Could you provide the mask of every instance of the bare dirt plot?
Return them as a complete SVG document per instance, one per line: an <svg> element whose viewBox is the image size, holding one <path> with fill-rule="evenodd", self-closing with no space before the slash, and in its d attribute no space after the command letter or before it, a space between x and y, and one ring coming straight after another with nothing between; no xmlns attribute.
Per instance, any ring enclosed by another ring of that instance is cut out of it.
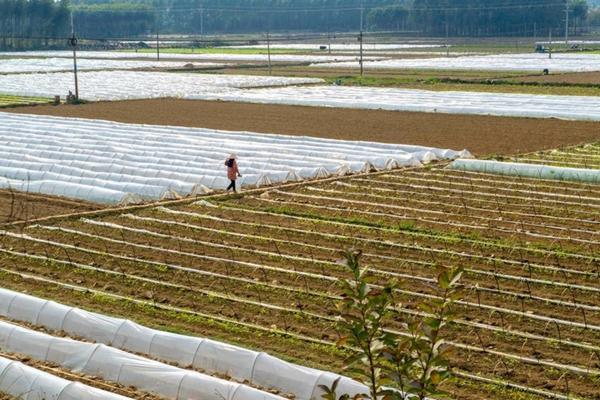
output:
<svg viewBox="0 0 600 400"><path fill-rule="evenodd" d="M581 72L577 73L568 73L544 75L525 76L517 78L510 79L511 81L520 82L531 82L548 83L571 84L579 84L600 85L600 72Z"/></svg>
<svg viewBox="0 0 600 400"><path fill-rule="evenodd" d="M102 209L101 205L63 198L57 197L12 191L10 190L0 190L0 223L6 223L20 221L25 221L48 216L67 214Z"/></svg>
<svg viewBox="0 0 600 400"><path fill-rule="evenodd" d="M590 185L511 178L433 168L346 178L337 183L317 183L289 190L271 189L268 194L212 199L212 206L190 203L119 213L94 218L65 220L54 226L31 226L22 232L5 235L1 244L0 273L5 286L111 314L124 315L145 324L204 335L263 350L306 364L339 371L345 353L331 345L338 337L334 324L337 279L347 275L339 262L340 251L351 247L364 249L364 263L372 268L378 283L399 278L404 316L411 319L420 301L434 294L429 286L438 268L460 265L466 268L464 298L457 309L461 316L450 329L448 338L455 349L453 362L461 376L448 387L456 399L493 399L516 398L517 394L498 383L477 386L476 375L557 394L596 398L600 368L600 311L599 260L600 189ZM114 295L130 297L147 305L117 300ZM93 292L63 290L68 283ZM393 321L389 329L403 330L401 322ZM533 393L521 398L537 399Z"/></svg>
<svg viewBox="0 0 600 400"><path fill-rule="evenodd" d="M293 106L248 104L232 102L216 102L170 99L149 100L93 103L79 106L46 106L28 107L11 110L12 112L110 120L121 122L180 126L312 136L349 140L360 140L421 145L462 150L466 148L477 155L524 153L600 140L600 123L592 122L539 119L416 113L375 110L357 110Z"/></svg>

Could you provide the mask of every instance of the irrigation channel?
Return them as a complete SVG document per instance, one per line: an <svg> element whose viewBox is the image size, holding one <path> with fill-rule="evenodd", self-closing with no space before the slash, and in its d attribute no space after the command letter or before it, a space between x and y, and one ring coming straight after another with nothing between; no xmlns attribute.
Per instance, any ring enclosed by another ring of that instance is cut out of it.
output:
<svg viewBox="0 0 600 400"><path fill-rule="evenodd" d="M150 326L206 336L265 351L292 361L339 372L348 350L336 348L335 304L339 299L338 280L347 276L340 252L351 248L363 250L363 263L371 268L377 286L398 278L401 318L390 323L387 329L403 334L407 321L423 315L418 303L437 296L432 284L439 268L465 267L463 298L457 306L461 317L449 327L448 342L455 348L451 358L458 376L447 388L455 398L471 398L475 386L485 399L506 398L514 391L526 391L528 398L598 398L600 370L600 188L587 184L515 178L431 168L365 175L296 187L168 205L101 215L50 221L3 231L0 246L0 274L5 286L100 312L127 317Z"/></svg>

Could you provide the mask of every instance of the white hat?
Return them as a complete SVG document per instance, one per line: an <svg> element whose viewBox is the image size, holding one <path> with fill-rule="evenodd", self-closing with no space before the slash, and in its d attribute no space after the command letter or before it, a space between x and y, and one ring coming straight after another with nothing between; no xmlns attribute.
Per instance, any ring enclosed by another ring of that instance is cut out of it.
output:
<svg viewBox="0 0 600 400"><path fill-rule="evenodd" d="M237 155L234 153L232 153L228 158L228 159L232 159L237 160Z"/></svg>

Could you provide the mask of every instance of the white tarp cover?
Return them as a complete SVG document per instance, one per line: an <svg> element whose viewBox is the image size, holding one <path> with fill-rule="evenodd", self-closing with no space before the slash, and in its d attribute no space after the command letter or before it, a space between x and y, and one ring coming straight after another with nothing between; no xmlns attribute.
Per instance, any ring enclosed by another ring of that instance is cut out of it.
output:
<svg viewBox="0 0 600 400"><path fill-rule="evenodd" d="M73 69L73 61L67 58L24 58L6 59L0 58L0 73L50 72L63 71L69 71ZM111 69L120 70L150 68L156 68L183 69L187 63L182 61L180 62L133 60L109 60L79 59L77 65L79 71ZM198 63L193 66L198 68L223 66L223 64L211 63Z"/></svg>
<svg viewBox="0 0 600 400"><path fill-rule="evenodd" d="M574 181L593 183L600 183L600 170L594 169L585 169L558 167L542 165L507 162L502 162L487 160L471 160L459 159L450 164L448 168L465 171L488 173L502 175L543 179Z"/></svg>
<svg viewBox="0 0 600 400"><path fill-rule="evenodd" d="M126 397L88 386L78 382L72 382L47 373L28 366L20 362L0 357L0 392L19 399L28 400L126 400Z"/></svg>
<svg viewBox="0 0 600 400"><path fill-rule="evenodd" d="M230 75L133 71L99 71L95 72L84 72L78 75L80 99L93 101L100 100L117 100L191 96L206 93L212 93L216 94L228 88L246 88L269 87L302 84L322 83L322 79L308 78L295 78L241 75ZM29 96L52 97L56 95L64 96L70 91L74 91L73 73L61 73L0 75L0 93L7 94Z"/></svg>
<svg viewBox="0 0 600 400"><path fill-rule="evenodd" d="M304 87L275 88L242 90L227 90L217 94L206 93L187 97L191 99L234 101L265 104L284 104L323 107L333 107L363 109L379 109L395 111L435 112L440 113L508 116L600 121L600 97L520 94L448 91L431 91L411 89L364 87L330 86L308 86Z"/></svg>
<svg viewBox="0 0 600 400"><path fill-rule="evenodd" d="M321 400L321 392L318 385L331 385L340 375L295 365L266 354L206 339L169 333L148 328L127 320L108 317L16 292L0 288L0 316L41 326L53 331L64 331L71 335L140 354L145 354L157 359L183 366L191 366L211 373L226 374L239 381L249 382L260 387L275 389L287 394L294 394L297 400ZM55 341L52 345L56 350L51 355L62 352L61 356L52 359L68 360L70 368L76 368L88 357L93 345L89 344L85 346L69 341L60 345ZM105 370L104 376L112 380L117 380L108 367L99 362L115 354L122 358L126 356L106 347L102 347L103 354L90 363L93 367ZM368 390L363 385L342 376L339 386L339 395L364 393ZM42 356L46 350L44 339L30 343L30 338L39 337L28 332L26 337L19 333L20 341L24 346L29 344L29 353ZM0 348L4 347L6 332L0 323ZM139 380L150 384L150 376L141 376ZM153 368L148 368L147 372L158 371L152 363ZM71 358L65 358L64 353L69 353ZM106 360L112 365L118 361Z"/></svg>
<svg viewBox="0 0 600 400"><path fill-rule="evenodd" d="M538 53L528 53L526 54L510 54L475 56L427 58L392 59L364 62L364 68L369 69L417 69L440 70L475 70L508 71L533 71L541 73L545 68L552 72L583 72L600 71L600 54L570 53L554 53L550 59L548 54ZM331 63L325 65L315 64L316 67L339 68L359 68L360 64L356 60L347 62Z"/></svg>
<svg viewBox="0 0 600 400"><path fill-rule="evenodd" d="M280 182L284 182L420 165L435 160L446 160L471 156L468 152L416 146L333 140L320 138L221 131L206 129L124 124L115 122L0 113L0 187L33 192L59 195L102 203L132 202L131 195L143 200L154 200L175 194L182 196L206 193L208 189L224 189L229 185L223 160L232 153L237 154L243 176L237 183L243 187L257 187Z"/></svg>
<svg viewBox="0 0 600 400"><path fill-rule="evenodd" d="M196 54L182 54L163 52L160 57L163 60L221 61L226 62L253 63L257 62L262 63L268 62L268 54L220 54L216 53ZM300 63L317 63L344 62L356 60L358 56L322 55L271 54L271 62ZM78 51L78 58L83 59L87 58L92 59L133 59L137 58L144 59L156 59L156 53L152 52L141 53L129 52L89 51ZM68 58L72 57L72 52L68 51L32 51L28 52L0 52L0 57L47 57ZM370 57L366 60L377 60L382 59L381 57Z"/></svg>
<svg viewBox="0 0 600 400"><path fill-rule="evenodd" d="M115 382L128 387L131 386L143 391L153 393L168 399L185 400L283 400L283 398L242 384L183 369L148 359L102 344L83 342L61 337L56 337L2 321L0 321L0 349L4 351L23 354L37 360L55 364L73 371L100 377L107 381Z"/></svg>
<svg viewBox="0 0 600 400"><path fill-rule="evenodd" d="M383 44L379 43L363 43L363 51L389 51L410 49L431 48L435 48L444 47L444 45L431 43L432 44L425 44L421 42L414 43ZM321 50L321 46L329 47L329 43L289 43L275 42L270 45L272 49L307 50L312 50L316 51ZM331 51L356 51L360 50L360 45L355 43L331 43ZM260 44L256 45L225 46L222 48L255 49L267 49L267 44Z"/></svg>

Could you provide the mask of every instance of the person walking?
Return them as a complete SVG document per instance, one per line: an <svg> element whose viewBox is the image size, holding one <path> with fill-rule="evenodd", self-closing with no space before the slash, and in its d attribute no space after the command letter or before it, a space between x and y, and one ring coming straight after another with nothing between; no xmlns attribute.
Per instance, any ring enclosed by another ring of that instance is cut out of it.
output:
<svg viewBox="0 0 600 400"><path fill-rule="evenodd" d="M235 154L231 154L225 162L225 166L227 166L227 177L231 182L226 191L229 192L232 188L234 192L237 193L236 185L236 181L237 177L243 176L240 174L237 162L237 157Z"/></svg>

